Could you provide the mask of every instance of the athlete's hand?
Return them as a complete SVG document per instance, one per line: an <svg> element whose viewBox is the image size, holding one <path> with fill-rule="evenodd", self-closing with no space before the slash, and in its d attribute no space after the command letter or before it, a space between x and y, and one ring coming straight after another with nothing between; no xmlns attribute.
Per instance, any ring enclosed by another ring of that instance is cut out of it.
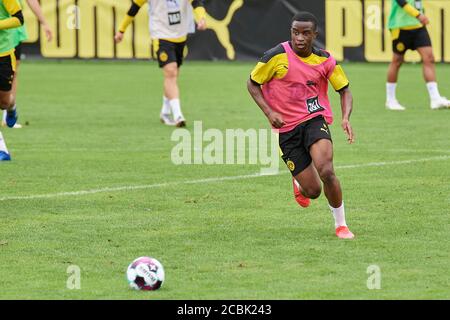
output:
<svg viewBox="0 0 450 320"><path fill-rule="evenodd" d="M115 36L114 38L116 43L120 43L123 39L124 35L122 32L118 31Z"/></svg>
<svg viewBox="0 0 450 320"><path fill-rule="evenodd" d="M48 24L44 23L46 24L42 24L42 27L43 29L48 42L51 42L53 38L53 34L51 29Z"/></svg>
<svg viewBox="0 0 450 320"><path fill-rule="evenodd" d="M430 21L429 21L428 17L423 14L420 14L417 18L421 23L423 25L428 25Z"/></svg>
<svg viewBox="0 0 450 320"><path fill-rule="evenodd" d="M354 142L354 136L352 128L350 123L349 120L345 119L343 119L341 125L344 131L347 136L347 139L350 145L351 144Z"/></svg>
<svg viewBox="0 0 450 320"><path fill-rule="evenodd" d="M207 29L206 19L205 18L201 18L203 19L200 19L197 25L198 30L203 31Z"/></svg>
<svg viewBox="0 0 450 320"><path fill-rule="evenodd" d="M285 123L282 117L279 113L273 111L267 116L272 126L278 129L282 128L285 124Z"/></svg>

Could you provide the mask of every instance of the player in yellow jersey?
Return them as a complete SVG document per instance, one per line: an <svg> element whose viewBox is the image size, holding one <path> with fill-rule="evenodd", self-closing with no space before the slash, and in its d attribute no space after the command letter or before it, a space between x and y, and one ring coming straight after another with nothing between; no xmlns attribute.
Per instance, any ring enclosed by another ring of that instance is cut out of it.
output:
<svg viewBox="0 0 450 320"><path fill-rule="evenodd" d="M439 92L436 80L435 61L430 38L426 27L429 23L429 19L425 15L422 0L392 0L392 6L389 18L389 28L392 34L393 54L393 59L389 67L386 87L387 93L386 108L390 110L396 110L401 111L406 110L398 101L396 97L396 89L399 70L404 61L404 55L407 50L417 50L422 59L423 65L423 74L430 97L430 106L433 110L446 108L450 107L450 101L446 98L441 96Z"/></svg>
<svg viewBox="0 0 450 320"><path fill-rule="evenodd" d="M16 67L14 80L12 86L13 103L16 104L17 91L18 83L18 73L21 59L22 51L22 42L29 38L28 36L25 24L21 25L23 26L14 29L15 54L16 62ZM25 0L30 8L39 21L48 41L52 41L51 40L53 36L52 31L47 22L42 12L40 4L38 0ZM2 126L6 126L6 111L4 111L3 116L2 122ZM22 126L17 122L12 128L21 128ZM19 0L21 6L23 6L24 0Z"/></svg>
<svg viewBox="0 0 450 320"><path fill-rule="evenodd" d="M186 121L181 111L180 98L178 83L179 69L183 62L184 57L183 55L188 33L193 25L194 16L199 30L206 30L206 13L202 0L134 0L115 37L116 42L122 42L126 30L142 6L147 2L149 6L149 21L150 33L152 40L152 51L153 57L157 59L164 75L164 89L163 104L160 116L161 121L167 125L175 125L178 127L182 127L186 125Z"/></svg>
<svg viewBox="0 0 450 320"><path fill-rule="evenodd" d="M7 110L6 123L8 127L13 127L17 120L17 112L13 102L13 98L11 93L12 89L12 85L14 78L15 67L16 67L14 51L15 44L13 38L13 29L21 26L24 22L22 11L22 9L18 0L0 0L0 109ZM0 133L0 160L10 160L10 157L3 139Z"/></svg>

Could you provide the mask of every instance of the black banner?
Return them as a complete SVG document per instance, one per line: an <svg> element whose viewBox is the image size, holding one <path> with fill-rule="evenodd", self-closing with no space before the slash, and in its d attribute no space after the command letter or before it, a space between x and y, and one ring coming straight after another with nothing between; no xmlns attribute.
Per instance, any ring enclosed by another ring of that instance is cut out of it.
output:
<svg viewBox="0 0 450 320"><path fill-rule="evenodd" d="M212 28L204 32L197 32L190 40L190 54L189 58L205 60L235 60L253 60L269 49L290 38L290 29L292 17L300 11L308 11L314 14L320 22L320 36L317 43L324 48L324 20L324 1L300 1L296 0L264 1L259 0L235 1L231 0L215 1L206 1L208 13L215 20Z"/></svg>

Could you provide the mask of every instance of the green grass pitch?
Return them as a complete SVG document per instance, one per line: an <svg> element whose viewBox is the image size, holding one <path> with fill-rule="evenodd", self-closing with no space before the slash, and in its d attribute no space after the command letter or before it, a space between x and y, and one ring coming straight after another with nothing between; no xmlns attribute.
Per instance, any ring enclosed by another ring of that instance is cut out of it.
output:
<svg viewBox="0 0 450 320"><path fill-rule="evenodd" d="M290 176L282 163L280 175L234 180L184 183L195 180L256 174L261 167L254 165L173 165L170 159L172 128L161 125L158 119L162 97L162 76L155 63L143 62L25 61L21 68L18 104L23 130L1 129L14 161L0 164L2 183L0 198L0 299L424 299L450 299L449 257L450 211L450 110L430 111L420 65L407 65L402 68L398 91L399 100L408 107L405 112L390 112L384 109L386 64L344 64L354 96L353 126L356 133L356 143L348 146L338 120L331 128L334 139L336 171L343 187L349 226L356 236L354 241L339 240L334 235L333 220L323 195L306 210L300 208L293 199ZM183 109L191 131L193 120L202 120L204 128L268 128L268 122L247 93L246 82L253 63L211 63L187 62L183 67L180 81ZM135 257L151 255L163 263L166 273L165 285L157 292L137 292L129 289L125 277L126 267ZM70 264L81 268L81 290L68 290L66 286ZM450 96L450 65L438 65L441 94ZM377 264L381 271L381 289L369 290L367 267ZM82 191L143 185L153 187L86 194ZM340 117L338 95L330 91L336 117ZM56 196L59 192L73 192L77 194ZM34 195L50 195L38 199Z"/></svg>

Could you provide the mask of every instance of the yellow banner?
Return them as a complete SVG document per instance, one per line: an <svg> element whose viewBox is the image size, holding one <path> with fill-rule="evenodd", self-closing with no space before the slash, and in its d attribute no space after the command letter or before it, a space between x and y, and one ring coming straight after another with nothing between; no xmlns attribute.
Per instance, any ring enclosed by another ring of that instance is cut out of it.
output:
<svg viewBox="0 0 450 320"><path fill-rule="evenodd" d="M344 49L363 48L363 55L365 60L371 62L386 62L391 60L392 54L392 43L390 33L387 26L391 4L391 0L326 0L325 6L326 18L326 47L339 60L345 60ZM430 19L430 23L427 27L432 41L434 54L437 61L450 62L450 10L450 0L424 0L425 15ZM421 61L416 51L408 51L405 57L406 61Z"/></svg>
<svg viewBox="0 0 450 320"><path fill-rule="evenodd" d="M39 34L39 23L28 7L24 7L24 15L29 36L27 43L39 43L42 56L50 58L150 58L150 38L148 27L147 4L142 7L134 22L127 31L123 42L115 45L114 34L118 26L130 7L131 1L121 0L46 0L41 3L44 14L55 34L53 41L47 42L43 33Z"/></svg>

